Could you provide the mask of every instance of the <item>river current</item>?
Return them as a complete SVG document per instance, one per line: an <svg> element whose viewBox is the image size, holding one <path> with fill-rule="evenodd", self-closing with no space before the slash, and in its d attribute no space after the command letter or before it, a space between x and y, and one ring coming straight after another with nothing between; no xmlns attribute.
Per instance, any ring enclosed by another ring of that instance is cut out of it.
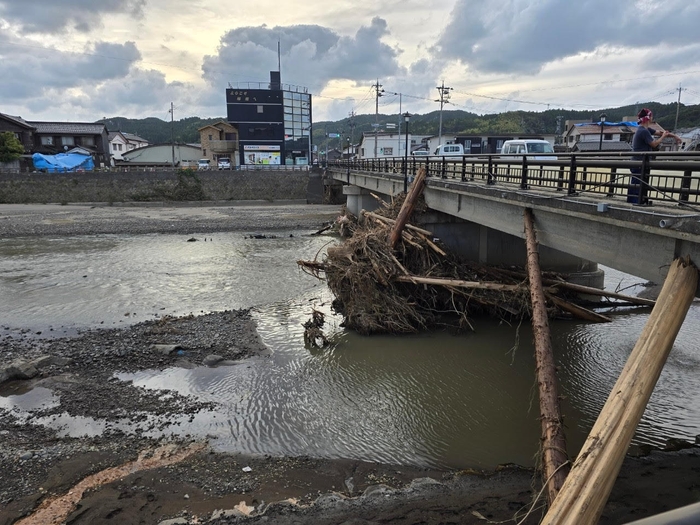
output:
<svg viewBox="0 0 700 525"><path fill-rule="evenodd" d="M197 235L109 235L60 238L0 239L0 335L31 331L39 337L70 335L84 329L120 326L165 315L179 315L252 307L261 337L272 353L267 359L254 358L232 367L154 370L117 376L150 389L174 389L218 404L218 409L176 422L176 433L210 438L218 451L357 459L424 466L491 468L504 462L533 466L539 443L538 408L530 324L518 326L489 319L474 319L476 332L457 335L440 332L410 336L360 336L344 329L330 309L331 296L324 284L298 270L296 260L316 258L333 238L303 236L303 232L283 231L268 239L248 239L238 232ZM558 363L568 444L573 455L580 448L648 317L648 311L632 310L614 313L612 324L592 324L579 321L553 321L552 337ZM700 305L692 305L632 444L662 446L670 437L693 441L700 431ZM331 345L321 350L304 347L302 323L309 318L312 307L325 312ZM65 417L47 423L67 434L98 433L104 423ZM606 268L606 288L615 289L641 283L640 279ZM32 393L0 399L0 406L25 408L33 403Z"/></svg>

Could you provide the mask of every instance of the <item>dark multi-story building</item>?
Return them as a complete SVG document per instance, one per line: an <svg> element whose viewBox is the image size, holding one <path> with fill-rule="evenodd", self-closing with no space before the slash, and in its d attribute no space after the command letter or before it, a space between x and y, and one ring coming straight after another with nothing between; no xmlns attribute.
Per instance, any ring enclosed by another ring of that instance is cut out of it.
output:
<svg viewBox="0 0 700 525"><path fill-rule="evenodd" d="M279 71L270 71L270 84L254 83L240 83L235 86L230 85L226 91L227 121L238 129L240 165L308 165L311 157L312 105L311 96L304 87L281 84Z"/></svg>

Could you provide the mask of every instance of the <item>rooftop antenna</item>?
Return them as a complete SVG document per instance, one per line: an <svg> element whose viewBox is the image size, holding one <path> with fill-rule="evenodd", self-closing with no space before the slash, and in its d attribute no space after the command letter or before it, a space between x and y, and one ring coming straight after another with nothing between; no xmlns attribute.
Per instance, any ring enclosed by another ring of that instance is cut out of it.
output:
<svg viewBox="0 0 700 525"><path fill-rule="evenodd" d="M281 37L278 37L278 45L277 49L278 53L278 70L280 73L280 79L281 77Z"/></svg>

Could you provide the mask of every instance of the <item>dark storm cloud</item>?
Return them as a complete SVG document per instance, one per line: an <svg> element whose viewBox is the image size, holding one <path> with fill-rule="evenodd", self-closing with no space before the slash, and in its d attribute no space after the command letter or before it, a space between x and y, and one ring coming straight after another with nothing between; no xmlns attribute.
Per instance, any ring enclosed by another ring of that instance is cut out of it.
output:
<svg viewBox="0 0 700 525"><path fill-rule="evenodd" d="M0 29L0 76L3 80L0 84L0 100L23 100L42 96L51 91L80 87L84 85L122 78L129 74L132 64L140 59L141 55L133 42L118 44L99 42L88 46L84 53L69 53L50 48L44 48L26 43Z"/></svg>
<svg viewBox="0 0 700 525"><path fill-rule="evenodd" d="M129 14L136 17L140 16L147 0L0 0L0 18L10 23L20 25L23 31L30 33L61 33L71 28L83 32L88 32L100 26L102 17L111 14Z"/></svg>
<svg viewBox="0 0 700 525"><path fill-rule="evenodd" d="M566 0L502 0L496 9L493 4L477 0L457 0L448 23L433 51L437 57L459 59L476 71L508 73L537 73L546 63L584 52L591 52L600 46L643 47L665 44L676 46L697 41L697 28L700 24L700 3L683 0L667 0L655 3L644 0L630 1L588 0L581 2Z"/></svg>
<svg viewBox="0 0 700 525"><path fill-rule="evenodd" d="M356 81L363 81L394 74L399 70L397 59L399 52L381 41L382 37L389 34L386 22L376 16L369 26L362 26L354 36L342 36L327 28L316 25L300 25L269 28L265 26L239 28L228 32L222 37L217 56L205 56L202 68L205 80L217 86L229 81L266 80L267 71L277 69L277 44L281 42L283 82L304 84L319 90L332 79L348 79Z"/></svg>

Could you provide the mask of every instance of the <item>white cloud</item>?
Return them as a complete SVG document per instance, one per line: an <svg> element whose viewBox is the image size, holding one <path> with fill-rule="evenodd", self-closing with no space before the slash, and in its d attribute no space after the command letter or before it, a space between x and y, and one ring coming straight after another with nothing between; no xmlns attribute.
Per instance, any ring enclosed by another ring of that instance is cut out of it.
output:
<svg viewBox="0 0 700 525"><path fill-rule="evenodd" d="M700 39L695 28L700 24L700 4L681 0L612 2L608 0L504 0L496 7L480 0L385 0L359 5L340 0L322 9L301 0L263 0L231 10L229 6L209 0L0 0L0 112L23 114L39 119L101 118L106 112L131 117L164 116L171 99L182 110L179 115L220 116L225 114L225 87L230 83L253 81L267 84L270 70L277 70L277 41L282 43L282 82L306 86L314 95L314 120L341 119L353 110L372 114L375 102L369 87L378 79L387 92L403 92L401 111L424 113L438 108L436 87L442 80L453 88L454 107L481 113L515 109L538 110L556 106L593 109L649 100L671 91L680 83L691 88L700 80ZM380 113L399 112L398 97L388 96L380 99Z"/></svg>

